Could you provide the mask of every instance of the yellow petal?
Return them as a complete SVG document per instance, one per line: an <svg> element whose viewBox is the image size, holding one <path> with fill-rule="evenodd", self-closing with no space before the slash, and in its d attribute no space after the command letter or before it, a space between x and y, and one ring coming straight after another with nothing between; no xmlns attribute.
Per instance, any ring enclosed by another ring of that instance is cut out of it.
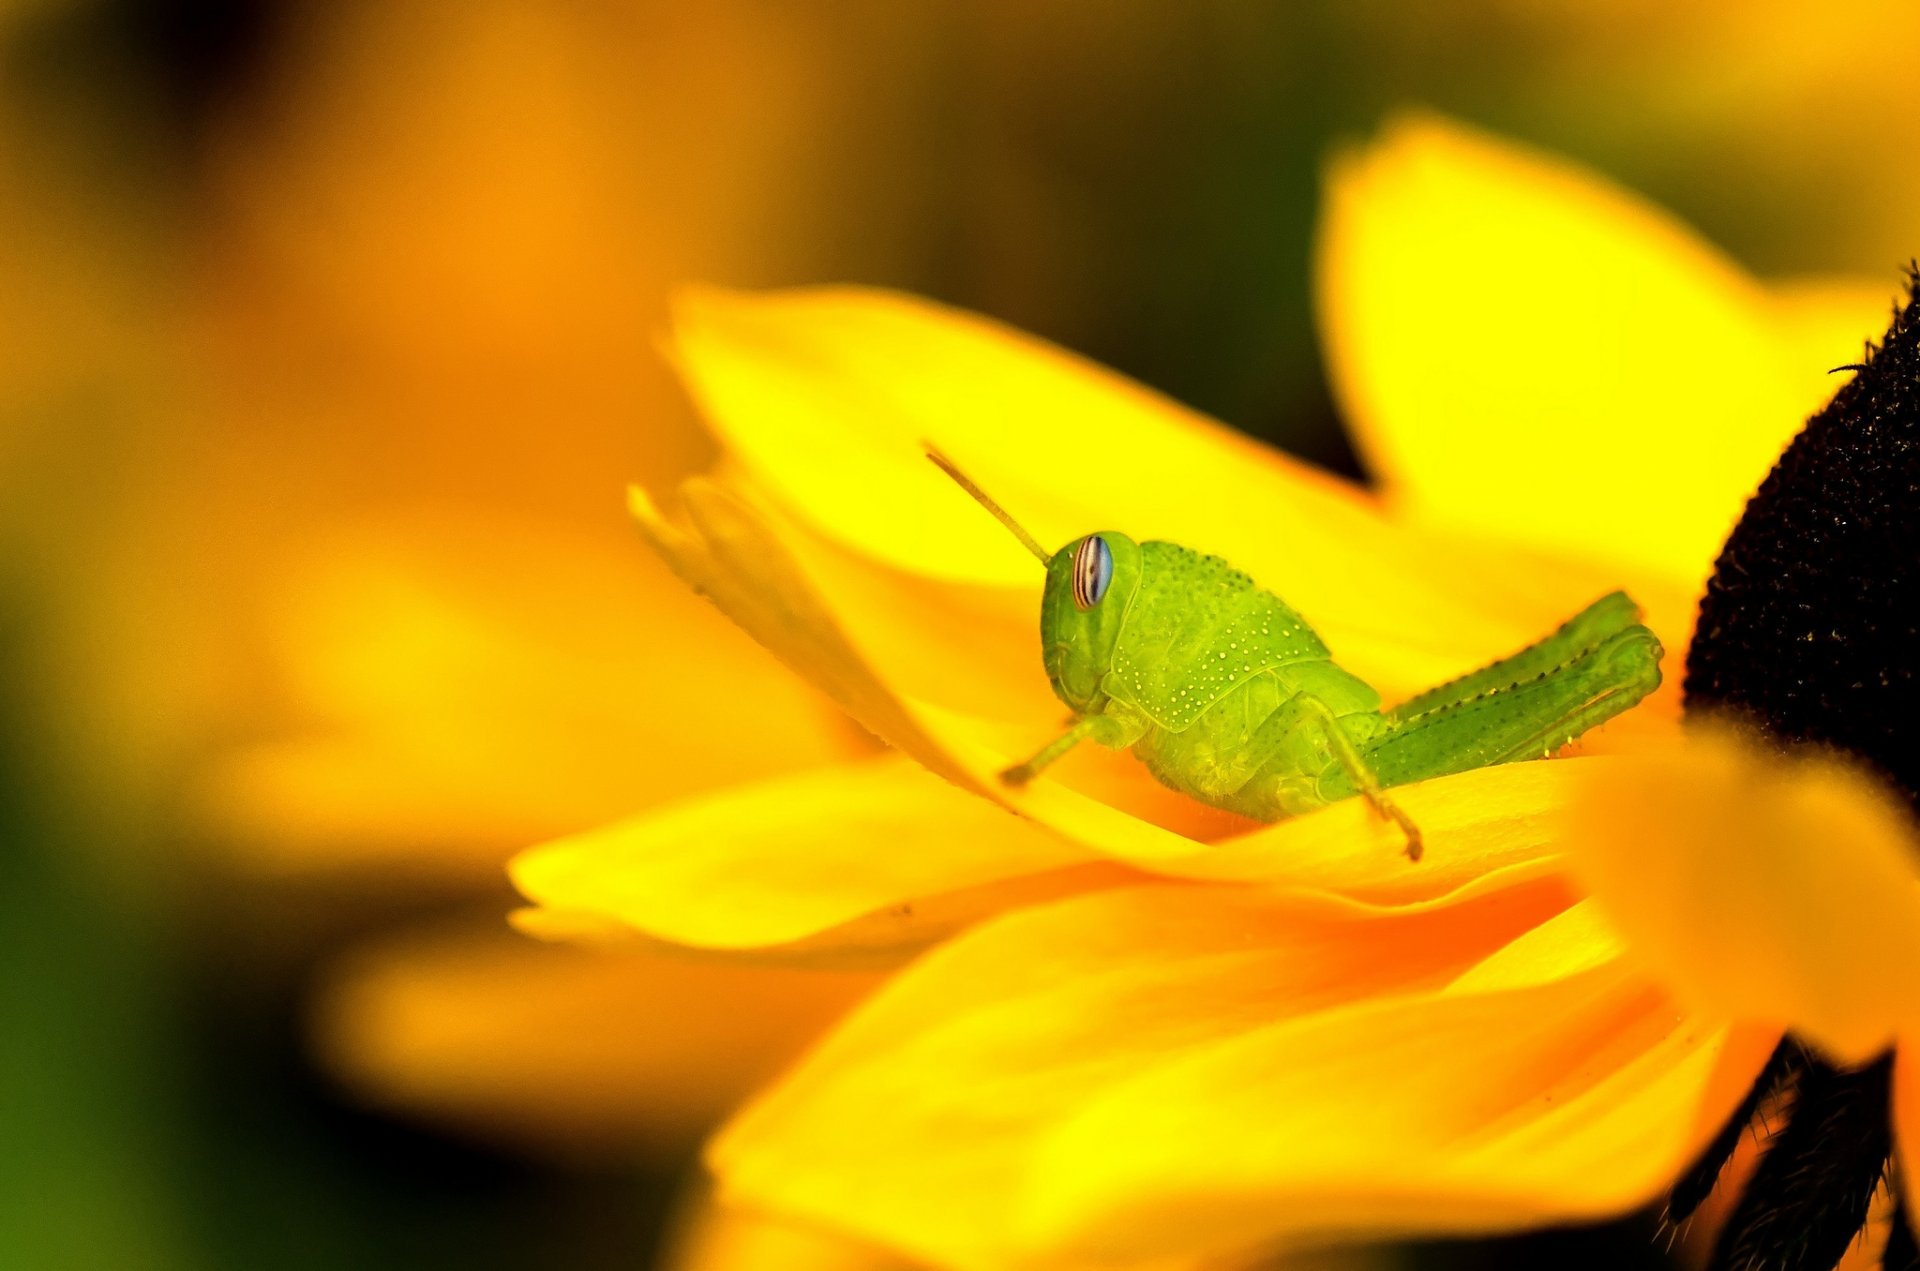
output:
<svg viewBox="0 0 1920 1271"><path fill-rule="evenodd" d="M1371 146L1342 158L1332 168L1315 264L1321 323L1336 387L1368 458L1398 506L1438 522L1579 553L1691 582L1702 578L1747 498L1802 422L1837 386L1828 369L1858 360L1862 341L1884 330L1892 282L1803 289L1776 299L1679 222L1578 166L1431 116L1397 119Z"/></svg>
<svg viewBox="0 0 1920 1271"><path fill-rule="evenodd" d="M1728 1055L1725 1033L1677 1011L1668 1000L1615 965L1510 991L1380 1001L1256 1029L1108 1091L1044 1143L1032 1163L1023 1234L1031 1246L1087 1256L1113 1251L1224 1250L1290 1238L1511 1227L1610 1214L1644 1203L1671 1181L1743 1092L1720 1075Z"/></svg>
<svg viewBox="0 0 1920 1271"><path fill-rule="evenodd" d="M981 690L962 710L912 698L890 681L888 658L872 651L871 635L833 605L842 594L828 592L817 580L832 567L813 543L740 492L692 481L684 489L686 516L672 521L640 491L632 492L633 507L643 530L679 573L745 629L877 735L941 776L1017 810L1082 845L1127 861L1147 863L1193 855L1208 828L1237 821L1159 788L1136 765L1129 778L1112 779L1113 769L1132 759L1090 753L1071 757L1052 775L1016 791L995 774L1056 734L1060 708L1046 706L1045 676L1036 669L1025 723L980 717L1008 692L994 692L990 673L974 676L964 665L953 667L952 680ZM1062 782L1061 777L1097 793L1096 798ZM1122 809L1155 813L1151 822ZM1018 641L1030 648L1030 629Z"/></svg>
<svg viewBox="0 0 1920 1271"><path fill-rule="evenodd" d="M1119 525L1146 537L1189 516L1229 529L1220 502L1257 490L1286 493L1287 502L1310 505L1276 513L1289 522L1310 509L1349 522L1368 518L1367 501L1356 489L1290 461L1134 383L991 320L903 295L848 287L751 294L702 288L683 291L675 306L673 353L707 419L731 451L801 516L852 546L909 570L978 583L1019 586L1036 579L1034 562L1012 539L924 458L923 441L940 445L1049 547L1101 525ZM1243 526L1230 528L1233 540L1248 538Z"/></svg>
<svg viewBox="0 0 1920 1271"><path fill-rule="evenodd" d="M715 950L787 945L830 932L833 946L878 949L927 944L994 907L1137 878L984 800L957 790L909 760L893 758L813 772L729 791L536 848L515 858L510 870L517 886L533 902L564 915L620 924L663 940Z"/></svg>
<svg viewBox="0 0 1920 1271"><path fill-rule="evenodd" d="M325 986L313 1025L325 1064L359 1099L439 1120L472 1132L556 1151L617 1155L684 1152L697 1137L877 982L872 975L740 966L632 951L591 953L534 943L502 929L495 918L362 948Z"/></svg>
<svg viewBox="0 0 1920 1271"><path fill-rule="evenodd" d="M1333 891L1375 905L1405 905L1434 900L1496 872L1511 878L1516 870L1535 875L1558 869L1565 807L1574 790L1610 759L1584 758L1559 761L1518 763L1480 769L1395 790L1394 798L1421 828L1426 850L1420 862L1411 865L1399 849L1398 829L1375 815L1363 801L1352 800L1219 843L1205 853L1158 864L1160 872L1213 881L1257 883Z"/></svg>
<svg viewBox="0 0 1920 1271"><path fill-rule="evenodd" d="M1539 635L1620 580L1602 581L1483 543L1472 547L1404 533L1359 490L1242 437L1150 391L1046 343L978 317L899 295L857 288L762 294L690 290L676 307L673 353L707 419L756 484L799 520L841 547L897 572L1023 592L1020 612L1030 632L1041 574L1020 545L924 458L923 442L938 444L1048 547L1103 526L1221 554L1298 608L1336 648L1360 651L1363 675L1393 671L1393 650L1408 650L1418 665L1405 690L1423 688L1422 676L1456 674Z"/></svg>
<svg viewBox="0 0 1920 1271"><path fill-rule="evenodd" d="M290 581L274 627L280 656L310 731L247 751L218 772L204 796L253 864L277 870L376 864L455 874L494 873L512 846L621 816L658 801L860 753L863 740L826 704L634 547L538 523L473 517L423 516L366 523L328 538Z"/></svg>
<svg viewBox="0 0 1920 1271"><path fill-rule="evenodd" d="M1884 792L1852 769L1826 758L1777 759L1744 749L1728 733L1703 732L1671 751L1616 761L1580 790L1568 811L1569 861L1650 971L1703 1011L1793 1029L1846 1063L1866 1060L1920 1014L1920 879L1914 864L1915 836L1907 817Z"/></svg>
<svg viewBox="0 0 1920 1271"><path fill-rule="evenodd" d="M718 1140L711 1157L730 1197L841 1226L935 1262L966 1267L1003 1265L1016 1237L1011 1225L1038 1137L1110 1086L1281 1019L1330 1011L1355 999L1444 983L1504 941L1547 918L1566 900L1562 889L1545 880L1481 899L1415 913L1386 914L1243 886L1154 886L1116 890L1015 913L975 929L927 956L895 980Z"/></svg>
<svg viewBox="0 0 1920 1271"><path fill-rule="evenodd" d="M1457 882L1478 865L1490 868L1540 854L1520 833L1496 829L1482 847L1449 854L1428 873L1402 871L1393 832L1345 807L1306 835L1319 845L1313 856L1235 848L1212 863L1218 844L1255 826L1163 789L1131 757L1085 746L1026 788L1010 789L995 775L1057 733L1061 709L1047 694L1036 656L1021 688L1006 682L1022 674L1004 660L1008 648L1034 655L1031 618L1017 624L1005 606L982 599L984 590L936 586L836 551L755 499L749 487L695 482L685 488L686 514L674 521L637 490L633 505L643 528L683 577L877 735L948 779L1017 810L1079 844L1144 868L1227 878L1240 859L1281 862L1276 875L1344 889L1349 866L1355 891L1383 884L1429 888L1444 875ZM942 658L929 657L922 645L941 649L949 638L932 629L917 637L912 624L962 614L970 618L962 628L981 652L975 666L963 647ZM1441 825L1489 819L1472 798L1441 799ZM1510 649L1496 645L1476 661Z"/></svg>

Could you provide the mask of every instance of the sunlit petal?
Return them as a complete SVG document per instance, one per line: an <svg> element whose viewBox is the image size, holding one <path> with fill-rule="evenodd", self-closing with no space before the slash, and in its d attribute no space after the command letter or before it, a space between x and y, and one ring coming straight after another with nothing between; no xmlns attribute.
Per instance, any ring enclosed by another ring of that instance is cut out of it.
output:
<svg viewBox="0 0 1920 1271"><path fill-rule="evenodd" d="M1332 169L1317 258L1320 316L1336 386L1368 456L1398 507L1436 521L1615 561L1694 582L1703 575L1752 490L1805 418L1836 386L1827 369L1857 360L1864 339L1883 330L1893 282L1802 288L1776 299L1676 219L1574 164L1424 114L1399 118L1372 145L1344 156Z"/></svg>
<svg viewBox="0 0 1920 1271"><path fill-rule="evenodd" d="M1426 674L1454 674L1536 636L1612 585L1493 542L1468 545L1402 532L1361 491L1239 436L1121 377L989 320L900 295L856 288L754 294L688 291L676 309L674 353L704 413L729 450L786 510L839 546L904 573L1026 593L1020 612L1033 614L1040 579L1036 564L1014 539L924 459L923 442L938 444L1049 547L1098 527L1171 540L1226 557L1297 607L1334 645L1359 651L1362 672L1395 680L1396 653L1417 663L1403 687L1411 692Z"/></svg>
<svg viewBox="0 0 1920 1271"><path fill-rule="evenodd" d="M956 789L907 759L885 759L861 765L845 765L730 791L535 848L515 859L510 870L517 885L535 903L566 915L620 924L656 938L711 950L787 945L830 932L833 946L886 948L927 944L984 911L1138 877L1116 866L1096 867L1097 857L993 804Z"/></svg>

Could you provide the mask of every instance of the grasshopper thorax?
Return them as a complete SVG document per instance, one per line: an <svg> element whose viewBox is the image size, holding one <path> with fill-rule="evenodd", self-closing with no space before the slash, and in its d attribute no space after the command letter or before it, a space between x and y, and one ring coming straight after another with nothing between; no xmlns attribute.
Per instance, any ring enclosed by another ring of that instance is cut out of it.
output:
<svg viewBox="0 0 1920 1271"><path fill-rule="evenodd" d="M1101 684L1111 665L1127 611L1140 585L1142 574L1140 545L1116 531L1099 531L1071 541L1049 558L1041 611L1041 634L1045 668L1057 696L1079 714L1096 708L1103 695Z"/></svg>

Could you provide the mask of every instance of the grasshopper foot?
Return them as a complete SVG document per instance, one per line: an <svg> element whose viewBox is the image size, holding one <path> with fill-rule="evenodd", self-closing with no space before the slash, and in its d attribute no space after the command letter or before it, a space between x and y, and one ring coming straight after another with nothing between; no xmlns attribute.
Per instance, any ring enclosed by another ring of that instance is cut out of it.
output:
<svg viewBox="0 0 1920 1271"><path fill-rule="evenodd" d="M1405 836L1404 852L1410 862L1417 862L1422 858L1424 847L1422 834L1418 826L1405 811L1383 793L1371 796L1368 800L1375 812L1397 824Z"/></svg>
<svg viewBox="0 0 1920 1271"><path fill-rule="evenodd" d="M1421 832L1413 822L1403 814L1397 818L1405 835L1405 854L1410 862L1417 862L1421 860L1424 848Z"/></svg>

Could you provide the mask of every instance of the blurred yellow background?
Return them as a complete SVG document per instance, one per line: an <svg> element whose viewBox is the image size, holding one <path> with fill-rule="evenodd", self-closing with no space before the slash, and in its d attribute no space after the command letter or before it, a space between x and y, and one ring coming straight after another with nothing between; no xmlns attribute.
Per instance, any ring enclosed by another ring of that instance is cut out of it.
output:
<svg viewBox="0 0 1920 1271"><path fill-rule="evenodd" d="M1901 62L1920 26L1911 5L1470 0L1452 4L946 0L359 0L11 0L0 11L0 687L7 712L0 817L10 860L0 977L8 1116L0 1125L0 1267L637 1267L657 1257L702 1131L871 983L860 970L794 972L559 952L508 931L505 857L533 841L873 745L685 590L632 540L620 490L697 467L708 447L655 344L673 285L868 282L921 292L1031 329L1339 471L1358 472L1327 391L1310 315L1308 253L1326 156L1400 105L1426 105L1579 158L1674 209L1761 274L1892 273L1920 248L1919 121ZM1431 1247L1396 1255L1430 1266L1536 1265L1548 1243ZM1581 1240L1596 1265L1665 1265L1632 1226ZM721 1259L690 1238L711 1265L789 1265L793 1249ZM1444 324L1447 296L1408 296Z"/></svg>

